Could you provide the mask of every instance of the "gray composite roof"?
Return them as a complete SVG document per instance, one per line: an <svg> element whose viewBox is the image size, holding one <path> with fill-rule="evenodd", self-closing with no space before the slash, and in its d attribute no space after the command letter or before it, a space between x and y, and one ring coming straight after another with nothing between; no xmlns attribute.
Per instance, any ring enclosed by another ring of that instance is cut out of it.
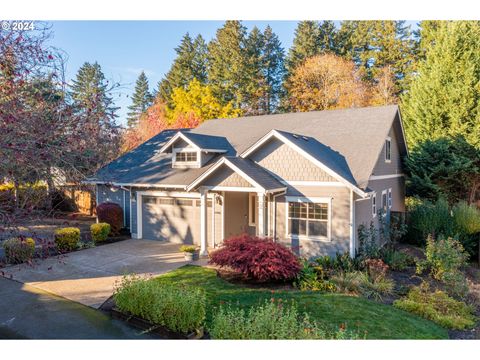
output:
<svg viewBox="0 0 480 360"><path fill-rule="evenodd" d="M397 106L374 107L255 116L226 119L215 119L206 121L194 129L181 131L193 141L202 142L202 149L207 144L211 148L225 147L228 156L238 156L254 144L274 128L351 183L365 189L392 124L401 131L398 108ZM171 154L160 154L158 151L178 130L166 130L103 168L89 180L100 182L112 182L131 185L136 184L157 186L166 185L186 186L198 177L223 155L218 155L200 169L180 169L171 167ZM403 139L398 139L401 153L405 154L407 150ZM309 141L303 141L302 136L308 137ZM297 139L293 134L300 135Z"/></svg>
<svg viewBox="0 0 480 360"><path fill-rule="evenodd" d="M262 187L267 190L277 189L286 187L284 185L260 166L254 163L253 161L239 157L228 156L226 159L255 181Z"/></svg>
<svg viewBox="0 0 480 360"><path fill-rule="evenodd" d="M228 141L224 136L215 136L204 134L192 133L187 130L183 130L181 133L200 149L209 149L224 150L228 152L234 152L233 148Z"/></svg>

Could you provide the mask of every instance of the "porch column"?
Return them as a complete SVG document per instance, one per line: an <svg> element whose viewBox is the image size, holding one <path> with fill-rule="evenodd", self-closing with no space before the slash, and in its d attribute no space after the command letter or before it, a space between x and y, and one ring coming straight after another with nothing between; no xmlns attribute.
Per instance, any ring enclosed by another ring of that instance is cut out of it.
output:
<svg viewBox="0 0 480 360"><path fill-rule="evenodd" d="M201 256L207 256L207 233L208 229L207 224L207 195L208 191L202 187L200 190L200 232L201 230L200 239L201 244L200 253Z"/></svg>
<svg viewBox="0 0 480 360"><path fill-rule="evenodd" d="M264 192L260 193L261 192L257 193L258 205L258 236L262 237L265 236L266 232L265 225L265 196Z"/></svg>

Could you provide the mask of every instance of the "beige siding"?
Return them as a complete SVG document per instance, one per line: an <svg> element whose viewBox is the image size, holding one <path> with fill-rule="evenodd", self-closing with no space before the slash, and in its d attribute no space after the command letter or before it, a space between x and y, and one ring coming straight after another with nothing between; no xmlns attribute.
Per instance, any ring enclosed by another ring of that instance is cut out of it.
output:
<svg viewBox="0 0 480 360"><path fill-rule="evenodd" d="M225 238L244 233L246 232L251 234L255 234L255 227L250 227L248 224L248 193L242 192L226 192L224 200L225 212Z"/></svg>
<svg viewBox="0 0 480 360"><path fill-rule="evenodd" d="M376 193L377 212L381 207L381 201L382 191L385 190L392 189L392 206L391 211L396 212L405 212L405 180L403 176L395 178L380 180L370 180L368 187ZM379 225L378 216L373 217L372 210L372 201L370 198L361 200L358 196L355 205L355 224L358 232L358 227L363 224L363 225L368 227L372 221L377 229ZM357 248L358 246L358 240L357 242Z"/></svg>
<svg viewBox="0 0 480 360"><path fill-rule="evenodd" d="M385 142L384 144L381 153L380 153L373 171L372 175L380 175L399 174L403 173L402 166L402 161L400 153L398 138L402 136L392 127L390 130L388 135L391 139L391 161L386 163L385 158Z"/></svg>
<svg viewBox="0 0 480 360"><path fill-rule="evenodd" d="M225 164L219 169L206 180L204 184L208 186L219 186L240 187L252 187L252 185L247 181L227 166Z"/></svg>
<svg viewBox="0 0 480 360"><path fill-rule="evenodd" d="M329 175L324 171L289 146L278 140L272 139L265 144L254 153L248 157L283 180L292 181L322 181L335 182L337 180Z"/></svg>
<svg viewBox="0 0 480 360"><path fill-rule="evenodd" d="M300 248L300 255L305 256L316 256L324 254L333 255L337 252L348 252L350 241L350 190L345 187L289 187L286 196L315 197L332 197L331 241L311 240L292 240L286 235L287 205L285 196L278 197L275 204L276 212L276 236L277 240L294 248L294 250Z"/></svg>

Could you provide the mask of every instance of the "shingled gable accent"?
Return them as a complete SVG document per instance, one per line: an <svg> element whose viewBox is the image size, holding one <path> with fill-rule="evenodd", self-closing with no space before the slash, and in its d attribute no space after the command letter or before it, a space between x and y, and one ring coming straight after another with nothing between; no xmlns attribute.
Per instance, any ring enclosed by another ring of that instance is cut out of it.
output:
<svg viewBox="0 0 480 360"><path fill-rule="evenodd" d="M227 166L253 186L252 187L260 191L271 192L281 191L287 188L286 187L261 168L248 160L236 157L222 157L204 173L196 179L187 187L187 191L190 191L200 186L205 180L214 175L216 171L224 166Z"/></svg>
<svg viewBox="0 0 480 360"><path fill-rule="evenodd" d="M252 154L273 138L277 139L287 145L309 160L331 176L337 179L360 196L367 198L368 194L357 186L355 181L344 159L335 153L335 159L329 159L329 161L325 161L325 159L321 159L321 155L312 153L314 147L325 152L322 148L328 149L329 154L334 152L329 149L315 139L304 135L290 133L283 131L273 129L256 142L242 153L239 156L246 159ZM303 146L300 142L302 141L306 143L310 142L309 146ZM343 161L344 165L338 164L338 163ZM329 167L326 162L330 165Z"/></svg>
<svg viewBox="0 0 480 360"><path fill-rule="evenodd" d="M180 139L184 141L190 145L197 150L206 152L219 153L224 153L228 152L228 143L225 138L200 134L195 134L185 133L179 130L159 151L159 153L165 153L170 152L171 147ZM216 144L213 146L211 145Z"/></svg>

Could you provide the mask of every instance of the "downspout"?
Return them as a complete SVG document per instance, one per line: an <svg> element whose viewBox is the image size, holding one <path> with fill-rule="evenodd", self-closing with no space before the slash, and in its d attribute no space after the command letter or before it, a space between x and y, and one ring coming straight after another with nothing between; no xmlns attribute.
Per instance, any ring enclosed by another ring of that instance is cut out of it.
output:
<svg viewBox="0 0 480 360"><path fill-rule="evenodd" d="M281 196L286 195L287 191L288 190L285 190L280 193L273 195L273 211L274 215L273 217L272 236L274 241L276 241L276 217L277 211L276 200L278 196Z"/></svg>

